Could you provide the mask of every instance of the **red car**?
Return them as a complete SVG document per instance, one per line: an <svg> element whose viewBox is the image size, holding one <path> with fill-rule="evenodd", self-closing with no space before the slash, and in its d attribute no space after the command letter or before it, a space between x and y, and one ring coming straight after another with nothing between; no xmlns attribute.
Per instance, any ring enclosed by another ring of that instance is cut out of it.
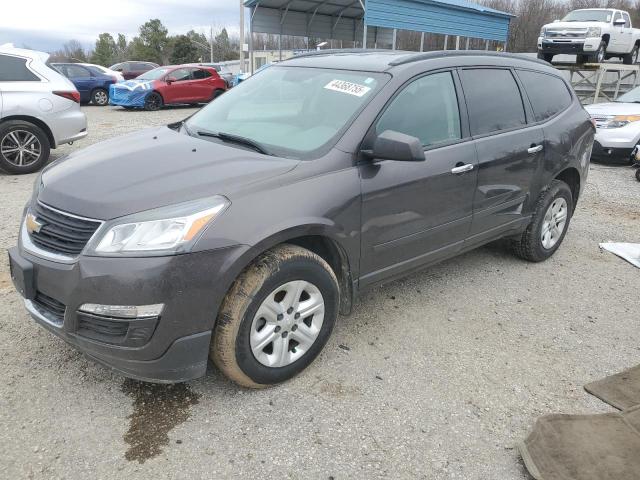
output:
<svg viewBox="0 0 640 480"><path fill-rule="evenodd" d="M197 66L167 66L156 68L139 76L135 79L110 85L109 104L122 106L126 108L143 108L147 110L157 110L166 104L192 104L205 103L210 101L226 91L227 85L213 67Z"/></svg>

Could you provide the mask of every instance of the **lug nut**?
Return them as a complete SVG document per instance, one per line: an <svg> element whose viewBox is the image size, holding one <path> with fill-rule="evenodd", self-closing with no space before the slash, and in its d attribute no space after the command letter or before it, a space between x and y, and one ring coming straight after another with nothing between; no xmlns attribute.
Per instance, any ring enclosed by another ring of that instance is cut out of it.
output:
<svg viewBox="0 0 640 480"><path fill-rule="evenodd" d="M295 319L299 319L300 317L300 313L296 313L294 316Z"/></svg>
<svg viewBox="0 0 640 480"><path fill-rule="evenodd" d="M283 319L283 314L278 314L277 316L277 320L279 321Z"/></svg>
<svg viewBox="0 0 640 480"><path fill-rule="evenodd" d="M286 332L285 330L282 334L282 338L286 338L288 334L287 330Z"/></svg>
<svg viewBox="0 0 640 480"><path fill-rule="evenodd" d="M293 331L297 330L298 326L294 324L293 326L292 324L291 331Z"/></svg>
<svg viewBox="0 0 640 480"><path fill-rule="evenodd" d="M276 326L274 331L277 333L278 332L282 329L281 328L280 326Z"/></svg>
<svg viewBox="0 0 640 480"><path fill-rule="evenodd" d="M289 307L287 311L288 314L291 314L293 312L293 308L291 307Z"/></svg>

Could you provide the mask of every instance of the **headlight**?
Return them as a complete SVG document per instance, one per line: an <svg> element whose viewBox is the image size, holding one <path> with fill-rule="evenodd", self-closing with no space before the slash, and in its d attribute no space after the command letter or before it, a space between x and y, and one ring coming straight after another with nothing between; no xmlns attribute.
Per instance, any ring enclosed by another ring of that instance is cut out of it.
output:
<svg viewBox="0 0 640 480"><path fill-rule="evenodd" d="M540 37L545 37L546 32L546 28L544 27L542 27L539 34Z"/></svg>
<svg viewBox="0 0 640 480"><path fill-rule="evenodd" d="M620 128L625 126L630 123L640 121L640 115L618 115L620 116L615 116L608 121L599 125L600 128Z"/></svg>
<svg viewBox="0 0 640 480"><path fill-rule="evenodd" d="M587 37L600 37L601 35L601 28L599 27L589 27L587 30Z"/></svg>
<svg viewBox="0 0 640 480"><path fill-rule="evenodd" d="M230 205L230 201L221 195L208 198L152 210L120 218L104 224L91 242L87 249L87 254L112 256L125 255L131 256L138 255L164 255L187 252L200 237L208 225Z"/></svg>

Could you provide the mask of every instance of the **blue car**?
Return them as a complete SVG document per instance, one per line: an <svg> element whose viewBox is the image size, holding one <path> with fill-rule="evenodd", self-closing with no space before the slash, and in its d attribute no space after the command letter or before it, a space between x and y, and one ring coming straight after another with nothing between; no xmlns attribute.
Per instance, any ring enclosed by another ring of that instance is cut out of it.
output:
<svg viewBox="0 0 640 480"><path fill-rule="evenodd" d="M61 73L71 80L80 94L80 103L92 103L98 106L106 106L109 102L109 87L119 80L116 76L105 72L97 66L85 64L71 63L53 63L52 65Z"/></svg>

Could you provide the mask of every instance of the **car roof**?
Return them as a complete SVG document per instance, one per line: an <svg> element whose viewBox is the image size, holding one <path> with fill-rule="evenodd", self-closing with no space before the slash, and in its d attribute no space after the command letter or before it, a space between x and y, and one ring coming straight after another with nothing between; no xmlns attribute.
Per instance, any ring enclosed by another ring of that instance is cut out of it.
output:
<svg viewBox="0 0 640 480"><path fill-rule="evenodd" d="M316 67L334 69L357 70L377 72L385 72L400 68L404 66L436 59L462 57L467 58L472 57L507 60L506 63L527 62L548 67L549 64L541 60L521 55L501 52L449 50L426 52L415 52L395 50L354 49L352 50L327 50L307 53L296 56L279 63L280 65Z"/></svg>
<svg viewBox="0 0 640 480"><path fill-rule="evenodd" d="M8 54L33 59L37 59L45 63L49 57L49 54L44 52L34 50L19 48L14 47L14 45L10 43L0 45L0 53Z"/></svg>

